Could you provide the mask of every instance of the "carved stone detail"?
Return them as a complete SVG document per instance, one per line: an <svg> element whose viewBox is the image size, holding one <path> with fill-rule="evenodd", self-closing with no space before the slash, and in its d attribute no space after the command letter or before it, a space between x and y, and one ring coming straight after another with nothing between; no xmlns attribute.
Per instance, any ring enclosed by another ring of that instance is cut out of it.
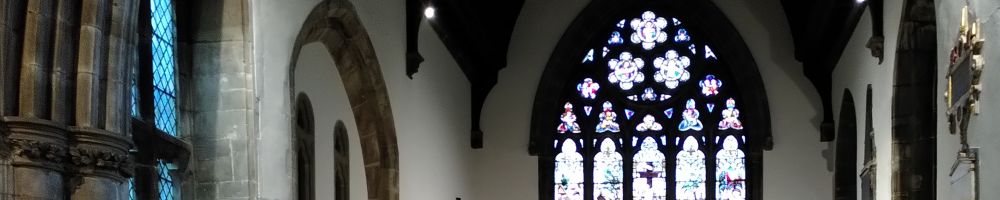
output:
<svg viewBox="0 0 1000 200"><path fill-rule="evenodd" d="M69 153L73 163L78 171L82 173L90 173L100 175L106 175L113 176L113 178L120 178L119 175L131 176L133 172L133 162L128 155L123 153L107 150L84 148L72 148Z"/></svg>
<svg viewBox="0 0 1000 200"><path fill-rule="evenodd" d="M63 146L52 143L21 139L11 139L9 142L13 148L13 155L33 161L40 161L49 164L57 165L63 161L66 156L66 150Z"/></svg>

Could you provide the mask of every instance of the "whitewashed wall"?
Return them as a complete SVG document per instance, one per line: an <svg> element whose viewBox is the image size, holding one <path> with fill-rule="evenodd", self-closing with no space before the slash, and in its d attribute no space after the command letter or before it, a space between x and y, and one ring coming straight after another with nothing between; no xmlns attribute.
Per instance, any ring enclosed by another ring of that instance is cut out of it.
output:
<svg viewBox="0 0 1000 200"><path fill-rule="evenodd" d="M295 72L296 97L300 93L306 94L312 103L315 127L315 173L316 199L332 199L335 193L334 136L335 125L338 120L343 121L347 132L349 148L349 171L350 185L364 186L366 183L363 158L358 131L345 88L334 61L328 52L326 47L319 43L312 43L304 46L298 59L298 64ZM350 187L351 200L362 200L367 199L367 191L365 187Z"/></svg>
<svg viewBox="0 0 1000 200"><path fill-rule="evenodd" d="M982 33L986 40L984 51L986 66L982 76L983 92L980 99L980 109L981 113L972 117L969 126L969 141L971 147L980 147L980 159L981 199L995 199L1000 197L1000 190L992 189L1000 187L1000 144L1000 134L996 131L1000 129L1000 124L996 123L1000 117L1000 77L1000 57L997 56L1000 51L1000 2L993 0L972 0L966 1L938 0L936 4L938 48L938 91L943 94L946 84L945 73L948 67L950 51L955 45L961 18L961 9L968 2L969 7L977 16L982 25ZM943 95L939 95L938 118L938 151L937 160L938 168L937 191L938 199L949 199L956 191L951 190L949 173L960 147L960 143L957 135L951 135L947 129L948 125L945 114L946 108Z"/></svg>
<svg viewBox="0 0 1000 200"><path fill-rule="evenodd" d="M898 32L902 9L902 0L885 0L884 4L883 19L885 41L884 46L884 62L880 65L877 58L871 56L870 50L865 47L872 34L871 15L870 9L866 9L842 55L833 74L833 102L835 119L840 119L841 101L844 95L844 89L850 90L854 98L857 127L857 158L856 165L858 171L854 174L860 174L863 167L865 136L865 102L867 86L872 85L874 139L875 153L877 166L876 175L876 199L891 199L892 115L892 89L894 77L895 61ZM856 177L857 183L857 196L860 200L861 188L860 179Z"/></svg>
<svg viewBox="0 0 1000 200"><path fill-rule="evenodd" d="M402 199L453 199L457 197L467 198L470 185L467 181L469 116L469 87L460 70L432 30L425 24L421 29L421 51L426 60L412 81L405 76L405 45L404 0L366 0L352 2L357 10L360 20L367 30L379 61L388 89L397 131L400 160L400 195ZM307 15L319 0L253 0L254 42L256 71L261 123L260 132L259 180L260 197L266 199L290 199L294 196L292 163L293 153L288 142L290 122L289 82L298 80L287 80L289 59L294 39ZM340 78L328 76L308 78L296 83L296 89L304 88L311 81L318 81L317 88L344 87L327 84ZM324 102L313 97L314 108L337 107L346 106L344 101ZM351 174L352 189L365 188L363 184L352 184L365 179ZM352 169L360 169L361 161L352 156ZM333 157L317 154L321 165ZM365 193L351 192L352 199L360 197ZM321 92L310 92L310 96L317 96ZM360 153L359 149L352 149L351 154ZM333 141L318 137L319 142ZM333 65L329 65L324 70L333 69ZM332 122L318 121L318 125ZM321 174L320 178L333 176ZM319 185L318 190L327 186ZM303 49L303 57L308 53ZM321 195L319 199L328 199Z"/></svg>
<svg viewBox="0 0 1000 200"><path fill-rule="evenodd" d="M426 60L412 81L405 77L405 45L404 0L358 0L353 2L372 40L387 84L399 138L400 162L400 195L402 199L530 199L537 199L537 159L526 154L531 110L536 88L549 55L569 24L589 1L583 0L532 0L526 2L514 31L508 56L508 67L501 72L499 82L487 100L483 115L483 128L486 134L484 149L472 150L468 147L469 117L469 87L456 64L433 32L425 24L421 29L421 52ZM764 153L765 199L829 199L832 195L832 175L822 154L828 144L819 142L818 125L822 116L818 95L802 74L801 65L794 60L791 36L778 0L738 1L715 1L744 37L760 69L770 101L776 149ZM292 152L289 144L291 121L287 74L293 40L306 16L319 0L251 0L253 11L255 70L260 122L259 171L259 197L266 199L291 199L293 192ZM316 94L311 94L315 107L337 107L343 104L337 101L320 103ZM323 82L335 81L337 77L320 77L313 80ZM300 89L306 83L295 83Z"/></svg>

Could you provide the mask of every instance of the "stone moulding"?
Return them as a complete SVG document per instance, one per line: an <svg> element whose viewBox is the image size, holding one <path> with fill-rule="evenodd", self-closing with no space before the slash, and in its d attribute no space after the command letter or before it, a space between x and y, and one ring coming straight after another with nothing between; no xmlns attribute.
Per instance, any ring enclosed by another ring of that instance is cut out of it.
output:
<svg viewBox="0 0 1000 200"><path fill-rule="evenodd" d="M12 165L17 166L27 166L43 168L61 172L65 171L64 166L62 164L67 156L67 139L65 127L46 120L21 118L17 117L3 117L8 127L7 143L13 156Z"/></svg>

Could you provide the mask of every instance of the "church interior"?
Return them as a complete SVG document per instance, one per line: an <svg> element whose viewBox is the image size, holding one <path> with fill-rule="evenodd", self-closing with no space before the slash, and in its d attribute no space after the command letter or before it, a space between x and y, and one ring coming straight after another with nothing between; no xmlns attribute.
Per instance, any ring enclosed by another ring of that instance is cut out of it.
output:
<svg viewBox="0 0 1000 200"><path fill-rule="evenodd" d="M523 0L485 1L441 0L1 0L0 13L0 200L295 200L329 199L334 200L498 200L503 199L592 200L783 200L817 199L853 200L926 199L973 200L1000 198L1000 175L1000 145L1000 123L1000 90L999 69L992 69L1000 60L1000 0Z"/></svg>

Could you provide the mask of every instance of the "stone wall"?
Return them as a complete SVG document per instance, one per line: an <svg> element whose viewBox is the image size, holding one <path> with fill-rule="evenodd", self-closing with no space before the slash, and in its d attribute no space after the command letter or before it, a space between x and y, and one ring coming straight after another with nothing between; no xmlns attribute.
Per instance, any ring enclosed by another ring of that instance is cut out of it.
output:
<svg viewBox="0 0 1000 200"><path fill-rule="evenodd" d="M951 187L951 166L955 163L960 146L960 139L958 135L951 134L945 112L947 108L943 96L947 81L945 77L949 64L949 56L952 48L956 45L962 13L962 8L967 5L974 14L982 26L981 36L986 39L983 50L985 60L985 66L982 77L982 93L978 104L979 114L973 114L968 125L968 141L970 147L979 148L979 161L980 199L992 199L1000 197L1000 190L991 189L1000 187L1000 144L1000 135L997 131L1000 127L997 122L1000 117L1000 72L1000 39L1000 2L992 0L971 0L967 1L935 0L938 44L937 49L938 94L935 100L938 104L937 133L938 140L937 165L937 199L952 199L956 193L968 193L968 191L953 191Z"/></svg>
<svg viewBox="0 0 1000 200"><path fill-rule="evenodd" d="M184 183L182 194L185 199L251 199L254 195L257 169L254 163L256 159L255 142L256 135L254 113L253 61L251 51L248 1L240 0L223 0L219 1L190 1L185 10L178 9L178 22L181 40L181 95L188 97L186 101L181 102L182 115L181 128L190 134L184 136L192 141L193 153L193 160L190 165L193 176Z"/></svg>

